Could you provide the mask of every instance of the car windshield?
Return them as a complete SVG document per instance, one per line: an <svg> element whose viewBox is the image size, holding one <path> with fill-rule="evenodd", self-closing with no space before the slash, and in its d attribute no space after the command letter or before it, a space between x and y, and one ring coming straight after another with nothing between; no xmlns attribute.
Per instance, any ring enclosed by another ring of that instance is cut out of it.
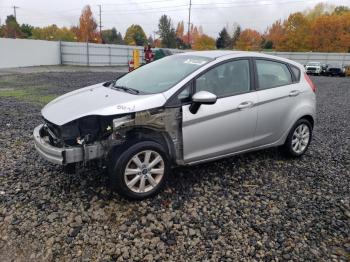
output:
<svg viewBox="0 0 350 262"><path fill-rule="evenodd" d="M139 93L146 93L146 94L163 92L169 89L186 77L188 75L206 64L213 59L199 56L180 55L166 57L141 67L131 72L120 78L115 82L114 87L121 87L135 90Z"/></svg>
<svg viewBox="0 0 350 262"><path fill-rule="evenodd" d="M318 62L310 62L306 65L311 66L320 66L320 63Z"/></svg>

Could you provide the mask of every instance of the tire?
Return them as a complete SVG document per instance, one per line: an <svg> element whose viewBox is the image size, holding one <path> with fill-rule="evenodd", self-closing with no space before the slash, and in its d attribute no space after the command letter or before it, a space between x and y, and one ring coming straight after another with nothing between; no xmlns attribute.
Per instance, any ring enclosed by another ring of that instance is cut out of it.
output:
<svg viewBox="0 0 350 262"><path fill-rule="evenodd" d="M284 151L288 156L293 157L299 157L303 155L307 150L312 138L312 126L311 124L308 120L304 119L299 119L294 125L291 129L283 146ZM305 135L307 134L308 136Z"/></svg>
<svg viewBox="0 0 350 262"><path fill-rule="evenodd" d="M125 198L133 200L141 200L156 195L163 188L169 173L170 169L169 159L162 145L152 141L140 141L125 146L117 150L111 155L109 163L109 179L111 189L115 191L120 195ZM129 174L125 175L128 169Z"/></svg>

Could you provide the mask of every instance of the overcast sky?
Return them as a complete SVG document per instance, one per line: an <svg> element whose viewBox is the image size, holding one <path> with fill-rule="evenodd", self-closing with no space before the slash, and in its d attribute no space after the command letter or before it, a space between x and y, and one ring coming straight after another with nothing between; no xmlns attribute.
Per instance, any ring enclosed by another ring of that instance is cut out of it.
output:
<svg viewBox="0 0 350 262"><path fill-rule="evenodd" d="M90 5L97 21L99 16L98 5L102 5L102 24L103 28L109 28L114 27L124 35L127 27L132 24L140 24L143 28L147 35L154 34L157 28L159 18L162 14L166 14L171 17L175 27L177 23L182 20L186 23L188 22L188 8L190 0L79 0L0 0L0 17L2 25L8 15L13 13L13 5L18 6L17 10L17 19L19 23L27 23L36 26L43 26L54 24L61 26L69 26L77 25L82 8L86 5ZM233 23L238 23L244 28L251 27L261 32L265 31L266 27L276 20L286 18L290 13L311 8L320 2L336 5L345 5L350 7L350 0L239 0L192 0L192 4L191 21L196 25L202 25L204 32L209 35L215 37L224 25L232 28Z"/></svg>

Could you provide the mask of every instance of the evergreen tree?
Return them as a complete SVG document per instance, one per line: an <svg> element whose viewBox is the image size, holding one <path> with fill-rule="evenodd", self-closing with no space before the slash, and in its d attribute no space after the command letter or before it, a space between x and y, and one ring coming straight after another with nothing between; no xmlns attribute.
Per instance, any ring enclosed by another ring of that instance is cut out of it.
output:
<svg viewBox="0 0 350 262"><path fill-rule="evenodd" d="M3 31L3 35L8 38L20 38L22 34L20 28L19 24L17 23L16 18L12 15L8 15L10 16L7 16L5 24Z"/></svg>
<svg viewBox="0 0 350 262"><path fill-rule="evenodd" d="M160 18L158 26L159 29L158 34L160 35L162 47L171 48L175 48L176 46L176 33L174 27L172 26L171 19L166 16L168 15L164 15Z"/></svg>
<svg viewBox="0 0 350 262"><path fill-rule="evenodd" d="M231 39L225 27L220 31L219 36L216 40L216 47L219 49L224 49L231 48Z"/></svg>
<svg viewBox="0 0 350 262"><path fill-rule="evenodd" d="M238 25L237 25L235 30L233 34L231 46L234 48L235 47L238 40L240 36L241 32L241 27Z"/></svg>
<svg viewBox="0 0 350 262"><path fill-rule="evenodd" d="M21 32L22 32L22 36L25 38L29 38L33 35L32 34L34 27L28 24L22 24L20 28Z"/></svg>

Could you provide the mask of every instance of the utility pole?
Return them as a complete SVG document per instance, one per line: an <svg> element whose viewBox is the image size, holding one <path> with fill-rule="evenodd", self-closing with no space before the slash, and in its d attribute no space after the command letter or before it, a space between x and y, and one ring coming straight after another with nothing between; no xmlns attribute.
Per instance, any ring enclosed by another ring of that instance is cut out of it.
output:
<svg viewBox="0 0 350 262"><path fill-rule="evenodd" d="M190 0L189 9L188 25L188 43L190 46L190 32L191 18L191 4L192 6L191 0Z"/></svg>
<svg viewBox="0 0 350 262"><path fill-rule="evenodd" d="M101 11L101 5L97 5L99 6L99 26L100 36L102 40L102 26Z"/></svg>
<svg viewBox="0 0 350 262"><path fill-rule="evenodd" d="M17 21L16 16L16 9L20 7L14 6L13 7L15 20L16 19Z"/></svg>

